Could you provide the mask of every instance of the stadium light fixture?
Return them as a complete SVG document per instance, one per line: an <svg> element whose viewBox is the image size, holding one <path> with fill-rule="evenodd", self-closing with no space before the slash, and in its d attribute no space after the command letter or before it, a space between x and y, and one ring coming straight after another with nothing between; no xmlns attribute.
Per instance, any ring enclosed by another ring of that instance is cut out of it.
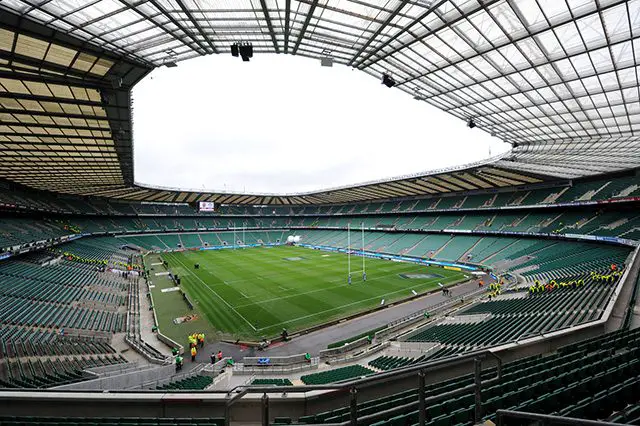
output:
<svg viewBox="0 0 640 426"><path fill-rule="evenodd" d="M252 44L248 43L244 43L239 45L239 53L242 59L242 61L247 62L253 57L253 48Z"/></svg>
<svg viewBox="0 0 640 426"><path fill-rule="evenodd" d="M382 84L383 84L387 87L391 88L395 86L396 84L392 77L385 73L385 74L382 75Z"/></svg>
<svg viewBox="0 0 640 426"><path fill-rule="evenodd" d="M329 57L321 57L321 66L324 67L332 67L333 65L333 58Z"/></svg>
<svg viewBox="0 0 640 426"><path fill-rule="evenodd" d="M467 126L472 129L476 127L476 124L473 118L470 118L467 123Z"/></svg>

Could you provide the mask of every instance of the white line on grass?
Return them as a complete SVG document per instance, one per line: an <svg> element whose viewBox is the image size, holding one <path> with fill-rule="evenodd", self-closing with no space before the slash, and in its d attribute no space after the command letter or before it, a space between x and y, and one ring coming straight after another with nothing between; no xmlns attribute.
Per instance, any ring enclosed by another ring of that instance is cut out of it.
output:
<svg viewBox="0 0 640 426"><path fill-rule="evenodd" d="M257 331L257 329L242 315L231 305L223 298L203 281L198 275L194 274L195 278L196 278L208 289L215 295L226 305L241 318L255 331ZM175 260L179 263L185 268L187 267L181 261L176 258Z"/></svg>
<svg viewBox="0 0 640 426"><path fill-rule="evenodd" d="M334 311L345 307L354 305L362 302L371 300L376 299L403 291L405 291L408 289L402 289L396 291L374 296L370 298L358 300L358 301L343 305L333 308L304 316L292 319L276 324L261 328L255 331L260 331L285 324L295 323L297 321L315 316L328 312Z"/></svg>
<svg viewBox="0 0 640 426"><path fill-rule="evenodd" d="M279 300L286 299L308 294L336 289L341 288L348 286L347 284L344 284L344 279L342 279L343 284L332 286L325 287L304 292L298 292L292 295L277 297L247 304L243 304L235 306L238 308L244 307L252 305L258 305ZM369 278L367 282L377 281L400 274L394 272L387 274L378 276L374 278ZM441 278L433 278L423 282L424 283L431 283ZM367 285L364 283L360 284L356 283L352 285ZM335 280L333 281L326 281L329 282L339 282Z"/></svg>

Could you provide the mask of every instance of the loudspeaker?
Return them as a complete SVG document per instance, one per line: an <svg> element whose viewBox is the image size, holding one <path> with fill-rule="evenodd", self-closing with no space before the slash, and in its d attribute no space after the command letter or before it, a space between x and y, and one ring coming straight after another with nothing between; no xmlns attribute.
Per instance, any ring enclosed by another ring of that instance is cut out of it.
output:
<svg viewBox="0 0 640 426"><path fill-rule="evenodd" d="M385 86L390 88L395 86L396 84L395 80L393 80L393 78L386 74L383 74L382 79L382 84L386 85Z"/></svg>
<svg viewBox="0 0 640 426"><path fill-rule="evenodd" d="M239 52L238 45L236 44L232 44L231 47L231 53L233 57L237 57L239 56Z"/></svg>

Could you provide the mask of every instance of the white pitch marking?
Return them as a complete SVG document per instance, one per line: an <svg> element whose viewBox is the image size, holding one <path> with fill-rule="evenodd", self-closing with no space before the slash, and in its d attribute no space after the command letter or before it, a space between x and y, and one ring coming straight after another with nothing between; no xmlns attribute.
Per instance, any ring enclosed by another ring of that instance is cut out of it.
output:
<svg viewBox="0 0 640 426"><path fill-rule="evenodd" d="M290 323L294 323L300 320L315 316L340 309L345 307L350 306L367 301L375 299L381 296L386 296L407 290L405 289L401 289L396 291L395 291L371 297L372 298L363 299L347 304L336 307L318 312L296 318L285 321L278 324L274 324L267 327L263 327L255 331L261 331L269 328L274 327L281 325ZM254 304L260 304L264 302L262 301L261 302L257 302Z"/></svg>
<svg viewBox="0 0 640 426"><path fill-rule="evenodd" d="M194 275L201 283L215 295L224 303L234 312L248 324L254 331L258 330L243 316L231 305L216 292L203 281L198 275ZM183 262L177 259L175 259L176 261L186 268L186 267Z"/></svg>

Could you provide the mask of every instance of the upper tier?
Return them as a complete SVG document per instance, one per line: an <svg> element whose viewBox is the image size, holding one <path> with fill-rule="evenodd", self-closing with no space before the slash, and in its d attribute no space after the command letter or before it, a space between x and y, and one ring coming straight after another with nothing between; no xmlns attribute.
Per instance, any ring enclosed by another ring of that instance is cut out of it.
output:
<svg viewBox="0 0 640 426"><path fill-rule="evenodd" d="M0 193L0 207L11 210L34 210L70 214L111 215L170 215L174 216L187 215L202 215L211 216L222 215L275 216L290 215L294 216L309 215L393 214L468 209L518 208L544 205L589 204L617 201L630 201L640 197L640 179L636 174L619 177L606 177L568 182L545 188L527 187L514 187L497 190L478 191L448 195L417 198L411 197L380 202L373 202L354 204L269 206L233 205L220 205L215 212L198 212L195 204L180 203L174 204L129 202L115 201L102 198L92 198L64 197L45 192L23 191L8 187Z"/></svg>

